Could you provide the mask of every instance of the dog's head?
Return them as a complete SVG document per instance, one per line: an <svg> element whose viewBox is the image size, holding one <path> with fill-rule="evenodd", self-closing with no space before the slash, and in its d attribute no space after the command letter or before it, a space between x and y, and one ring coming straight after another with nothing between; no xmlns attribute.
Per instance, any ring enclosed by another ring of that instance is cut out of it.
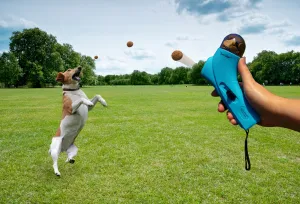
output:
<svg viewBox="0 0 300 204"><path fill-rule="evenodd" d="M57 74L56 81L60 82L64 84L78 84L80 81L80 76L82 76L82 74L81 70L82 70L81 66L80 66L73 69L69 69L64 72L60 72Z"/></svg>

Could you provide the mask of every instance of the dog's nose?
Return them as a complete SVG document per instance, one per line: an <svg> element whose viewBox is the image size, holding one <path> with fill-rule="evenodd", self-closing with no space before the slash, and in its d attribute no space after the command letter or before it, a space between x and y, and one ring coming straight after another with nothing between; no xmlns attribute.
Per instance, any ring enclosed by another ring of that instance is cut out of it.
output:
<svg viewBox="0 0 300 204"><path fill-rule="evenodd" d="M80 72L82 68L81 67L80 65L78 68L78 69Z"/></svg>

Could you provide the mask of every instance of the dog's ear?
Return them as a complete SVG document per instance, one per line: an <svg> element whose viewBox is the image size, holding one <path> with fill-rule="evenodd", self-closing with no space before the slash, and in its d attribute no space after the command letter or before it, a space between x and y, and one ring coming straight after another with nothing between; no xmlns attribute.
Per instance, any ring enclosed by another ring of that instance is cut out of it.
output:
<svg viewBox="0 0 300 204"><path fill-rule="evenodd" d="M60 82L64 82L64 76L62 72L60 72L57 74L56 81Z"/></svg>

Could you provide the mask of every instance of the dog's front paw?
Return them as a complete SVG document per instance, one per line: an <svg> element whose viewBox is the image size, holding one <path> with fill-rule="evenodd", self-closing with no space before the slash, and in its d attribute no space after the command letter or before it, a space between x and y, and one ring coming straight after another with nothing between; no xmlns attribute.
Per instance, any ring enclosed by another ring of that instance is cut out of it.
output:
<svg viewBox="0 0 300 204"><path fill-rule="evenodd" d="M98 96L98 100L102 105L106 107L107 105L107 103L104 98L102 98L99 94Z"/></svg>
<svg viewBox="0 0 300 204"><path fill-rule="evenodd" d="M93 106L94 105L91 101L84 98L82 99L83 103L84 104L88 106Z"/></svg>
<svg viewBox="0 0 300 204"><path fill-rule="evenodd" d="M107 105L106 101L102 98L99 100L102 105L106 107Z"/></svg>

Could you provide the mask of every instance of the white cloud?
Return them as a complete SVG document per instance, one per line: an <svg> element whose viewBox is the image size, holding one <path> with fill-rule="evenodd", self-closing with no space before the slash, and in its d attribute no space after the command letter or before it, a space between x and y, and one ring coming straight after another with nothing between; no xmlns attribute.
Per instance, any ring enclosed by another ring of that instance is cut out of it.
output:
<svg viewBox="0 0 300 204"><path fill-rule="evenodd" d="M177 36L176 39L178 41L196 41L204 39L201 37L193 37L186 35L184 36Z"/></svg>
<svg viewBox="0 0 300 204"><path fill-rule="evenodd" d="M8 27L8 26L7 22L1 19L0 20L0 27Z"/></svg>
<svg viewBox="0 0 300 204"><path fill-rule="evenodd" d="M229 21L240 15L244 15L244 11L245 12L252 10L257 10L261 8L263 4L262 5L262 0L196 0L198 1L192 0L174 0L176 8L177 14L188 14L193 15L198 17L200 21L204 23L208 23L208 21L203 19L209 16L214 18L222 22Z"/></svg>
<svg viewBox="0 0 300 204"><path fill-rule="evenodd" d="M176 40L180 41L189 40L189 37L187 36L179 36L175 38L177 39Z"/></svg>
<svg viewBox="0 0 300 204"><path fill-rule="evenodd" d="M278 21L273 22L273 21L269 23L269 27L274 28L280 28L285 27L292 26L292 23L290 21L286 20L284 20L277 22Z"/></svg>
<svg viewBox="0 0 300 204"><path fill-rule="evenodd" d="M177 48L178 47L178 43L180 42L187 41L198 41L203 40L203 39L202 35L201 37L193 37L189 35L179 35L174 39L176 40L168 41L165 43L165 46L173 48Z"/></svg>
<svg viewBox="0 0 300 204"><path fill-rule="evenodd" d="M38 27L38 25L32 21L30 21L24 18L13 16L15 15L9 15L0 19L0 27L7 28L27 28Z"/></svg>
<svg viewBox="0 0 300 204"><path fill-rule="evenodd" d="M264 14L257 12L252 12L248 14L248 15L241 19L241 23L246 25L261 24L267 24L271 22L271 21L270 17Z"/></svg>
<svg viewBox="0 0 300 204"><path fill-rule="evenodd" d="M27 20L23 18L20 18L19 20L22 26L23 25L25 28L38 27L38 25L32 21Z"/></svg>
<svg viewBox="0 0 300 204"><path fill-rule="evenodd" d="M125 51L124 52L126 56L127 54L127 56L137 60L153 59L157 56L152 51L139 48L135 49L133 49Z"/></svg>
<svg viewBox="0 0 300 204"><path fill-rule="evenodd" d="M277 34L285 32L285 28L292 25L289 21L285 20L279 21L273 21L268 15L256 12L250 12L242 18L241 19L238 27L237 28L238 32L245 35L248 34L259 34L263 33L272 34Z"/></svg>
<svg viewBox="0 0 300 204"><path fill-rule="evenodd" d="M282 28L278 28L274 27L276 28L271 28L267 30L267 33L271 35L281 35L285 33L286 31L286 29Z"/></svg>
<svg viewBox="0 0 300 204"><path fill-rule="evenodd" d="M281 41L287 46L295 47L299 47L300 45L300 33L285 33L280 36L282 40Z"/></svg>
<svg viewBox="0 0 300 204"><path fill-rule="evenodd" d="M177 42L173 41L169 41L165 43L165 46L174 48L175 47L177 46Z"/></svg>

